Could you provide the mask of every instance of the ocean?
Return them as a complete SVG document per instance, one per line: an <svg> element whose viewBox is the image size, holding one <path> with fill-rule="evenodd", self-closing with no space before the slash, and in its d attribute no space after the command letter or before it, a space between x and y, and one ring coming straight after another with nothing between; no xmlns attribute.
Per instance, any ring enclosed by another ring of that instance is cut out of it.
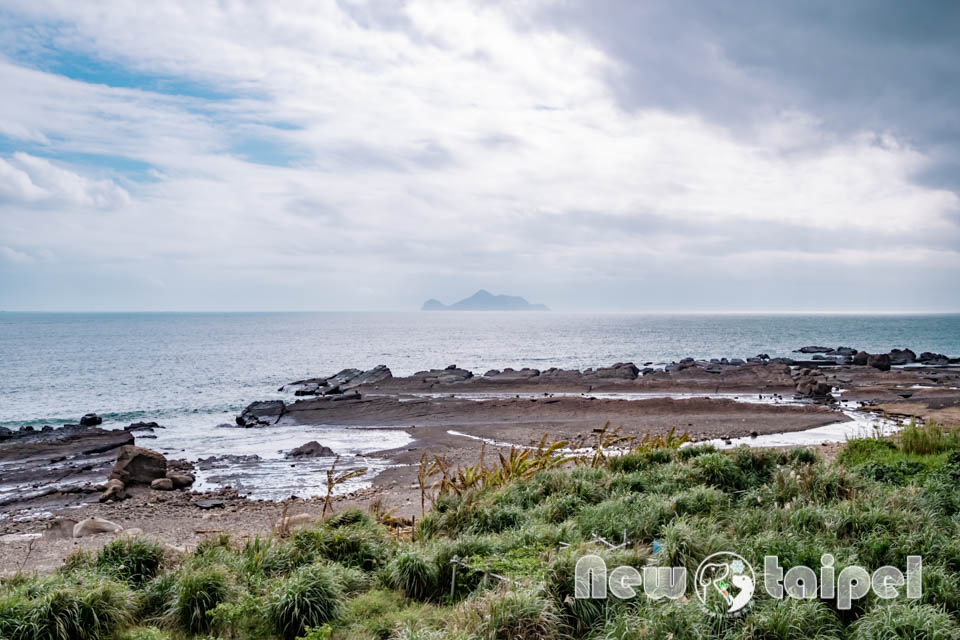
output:
<svg viewBox="0 0 960 640"><path fill-rule="evenodd" d="M337 450L357 456L408 442L405 432L331 427L319 435L298 429L275 430L266 445L261 432L216 427L232 420L251 401L285 397L277 389L292 380L331 374L346 367L367 368L384 363L397 375L454 364L481 374L488 369L512 366L587 368L620 362L667 362L687 357L791 356L791 351L804 345L851 346L870 351L886 351L896 346L960 356L960 314L912 315L573 314L552 312L260 313L21 313L0 312L0 426L11 428L74 423L86 412L101 414L105 427L121 427L136 421L155 421L168 428L157 432L157 440L137 440L172 457L196 458L227 453L260 455L282 465L281 451L315 438ZM314 492L313 483L289 477L261 495Z"/></svg>

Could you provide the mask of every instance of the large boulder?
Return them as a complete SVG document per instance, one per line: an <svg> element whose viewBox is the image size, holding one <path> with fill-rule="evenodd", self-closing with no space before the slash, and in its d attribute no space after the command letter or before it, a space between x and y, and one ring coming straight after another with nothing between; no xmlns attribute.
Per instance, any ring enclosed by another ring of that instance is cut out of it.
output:
<svg viewBox="0 0 960 640"><path fill-rule="evenodd" d="M151 489L161 491L170 491L174 489L174 485L172 479L166 477L158 478L153 480L150 484Z"/></svg>
<svg viewBox="0 0 960 640"><path fill-rule="evenodd" d="M14 437L14 432L8 428L4 427L0 427L0 440L5 440Z"/></svg>
<svg viewBox="0 0 960 640"><path fill-rule="evenodd" d="M167 461L163 455L154 451L133 445L125 445L121 450L110 477L122 481L126 486L137 485L149 485L153 480L166 477L167 469Z"/></svg>
<svg viewBox="0 0 960 640"><path fill-rule="evenodd" d="M191 486L195 481L194 475L184 472L168 472L167 478L171 480L174 488L181 489Z"/></svg>
<svg viewBox="0 0 960 640"><path fill-rule="evenodd" d="M126 487L124 482L116 478L112 478L105 483L103 492L99 499L101 503L112 501L120 501L126 498Z"/></svg>
<svg viewBox="0 0 960 640"><path fill-rule="evenodd" d="M95 426L102 424L102 419L95 413L88 413L81 417L79 424L84 427Z"/></svg>
<svg viewBox="0 0 960 640"><path fill-rule="evenodd" d="M246 427L261 426L268 426L276 423L283 414L285 410L285 406L283 402L279 400L253 402L247 406L241 414L236 419L236 423L240 426Z"/></svg>
<svg viewBox="0 0 960 640"><path fill-rule="evenodd" d="M808 369L804 369L796 380L796 394L806 397L818 399L827 399L831 397L832 387L823 376L815 373Z"/></svg>
<svg viewBox="0 0 960 640"><path fill-rule="evenodd" d="M123 527L107 520L96 517L93 517L79 522L74 526L73 533L73 538L80 538L85 536L103 533L118 533L122 531Z"/></svg>
<svg viewBox="0 0 960 640"><path fill-rule="evenodd" d="M864 351L858 351L853 357L851 361L853 365L860 366L867 366L870 356L870 354Z"/></svg>
<svg viewBox="0 0 960 640"><path fill-rule="evenodd" d="M872 354L867 360L867 365L882 371L889 371L891 367L891 357L887 354Z"/></svg>
<svg viewBox="0 0 960 640"><path fill-rule="evenodd" d="M44 540L55 540L72 538L74 527L78 524L76 520L62 517L58 517L46 522L42 536Z"/></svg>
<svg viewBox="0 0 960 640"><path fill-rule="evenodd" d="M891 365L903 365L910 364L916 361L916 355L911 349L895 349L890 350L889 356Z"/></svg>
<svg viewBox="0 0 960 640"><path fill-rule="evenodd" d="M304 458L327 457L331 457L336 455L334 451L328 447L322 445L316 441L311 441L286 453L286 458Z"/></svg>

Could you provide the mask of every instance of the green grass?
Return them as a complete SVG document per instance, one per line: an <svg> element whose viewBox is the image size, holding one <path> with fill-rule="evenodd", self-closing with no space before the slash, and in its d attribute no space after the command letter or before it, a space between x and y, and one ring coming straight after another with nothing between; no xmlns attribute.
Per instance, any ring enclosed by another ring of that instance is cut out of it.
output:
<svg viewBox="0 0 960 640"><path fill-rule="evenodd" d="M94 552L76 553L52 577L23 576L0 580L0 637L4 640L275 640L481 640L486 638L601 639L705 638L720 640L819 638L826 640L866 640L896 638L960 639L960 446L955 432L928 424L912 425L892 439L853 439L828 463L812 449L719 451L704 445L672 449L641 449L597 465L545 470L495 488L474 487L440 498L418 527L416 541L397 539L365 512L350 508L282 540L268 536L239 541L217 535L175 562L150 541L119 539ZM850 565L904 567L907 554L924 556L923 599L883 601L872 595L841 611L833 600L777 602L760 593L741 617L722 620L705 615L690 590L682 601L579 600L573 597L575 560L588 552L608 557L608 566L684 566L692 574L706 555L716 551L737 551L761 571L763 555L778 555L782 567L801 565L819 568L822 553L833 553L838 570ZM618 545L626 538L626 547L613 551L593 536ZM455 557L473 570L451 563Z"/></svg>
<svg viewBox="0 0 960 640"><path fill-rule="evenodd" d="M341 589L335 575L328 567L319 564L300 568L282 580L274 587L267 604L267 614L277 634L285 640L293 640L304 633L307 627L318 627L336 616L341 605Z"/></svg>
<svg viewBox="0 0 960 640"><path fill-rule="evenodd" d="M110 573L137 588L153 578L159 571L164 559L164 551L158 544L141 538L119 538L102 547L97 554L94 562L96 567L101 570Z"/></svg>

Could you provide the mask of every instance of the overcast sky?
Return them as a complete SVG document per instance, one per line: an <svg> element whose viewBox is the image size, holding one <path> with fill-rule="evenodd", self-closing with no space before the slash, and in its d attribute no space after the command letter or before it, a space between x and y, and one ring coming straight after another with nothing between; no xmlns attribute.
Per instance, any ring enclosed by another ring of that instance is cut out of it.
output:
<svg viewBox="0 0 960 640"><path fill-rule="evenodd" d="M548 304L555 310L960 310L960 3L950 2L638 2L634 0L518 1L161 2L4 0L0 16L0 310L263 310L416 309L427 297L452 302L482 288Z"/></svg>

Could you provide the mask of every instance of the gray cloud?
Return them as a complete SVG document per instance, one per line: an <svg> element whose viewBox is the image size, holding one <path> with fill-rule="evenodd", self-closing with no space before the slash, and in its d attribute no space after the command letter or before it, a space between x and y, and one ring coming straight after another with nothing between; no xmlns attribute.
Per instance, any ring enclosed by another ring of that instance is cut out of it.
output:
<svg viewBox="0 0 960 640"><path fill-rule="evenodd" d="M599 0L588 3L546 4L543 17L563 29L579 30L623 65L608 78L622 105L633 110L654 107L692 112L748 133L755 124L782 110L801 110L815 115L827 129L844 132L867 130L888 131L925 150L938 161L916 177L925 183L960 190L960 111L955 107L960 101L960 4L946 0L907 4L896 0L836 2L825 0L797 3L763 2L716 3L707 0L635 2L628 0Z"/></svg>

